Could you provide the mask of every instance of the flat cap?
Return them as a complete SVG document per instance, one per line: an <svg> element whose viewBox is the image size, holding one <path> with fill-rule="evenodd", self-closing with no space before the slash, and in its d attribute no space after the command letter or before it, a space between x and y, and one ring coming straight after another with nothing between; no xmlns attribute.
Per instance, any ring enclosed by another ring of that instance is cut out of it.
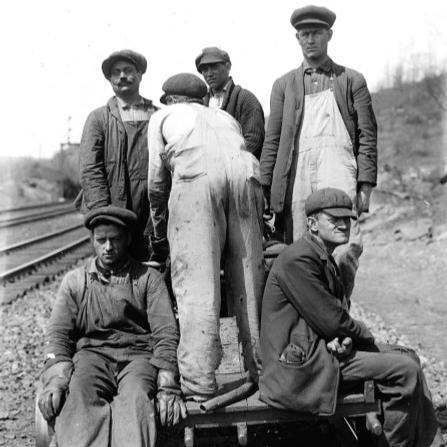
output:
<svg viewBox="0 0 447 447"><path fill-rule="evenodd" d="M164 93L160 99L160 103L166 104L166 95L180 95L201 100L203 99L207 92L207 85L197 76L190 73L179 73L172 76L165 81L162 87Z"/></svg>
<svg viewBox="0 0 447 447"><path fill-rule="evenodd" d="M128 61L134 65L141 74L145 73L147 68L147 62L146 58L142 55L132 50L127 49L119 51L113 52L110 56L103 61L102 66L102 71L106 79L110 79L112 66L116 62L122 60Z"/></svg>
<svg viewBox="0 0 447 447"><path fill-rule="evenodd" d="M196 68L201 73L201 66L205 64L218 63L224 63L228 62L231 63L230 58L227 52L220 49L216 47L207 47L202 50L201 54L195 59Z"/></svg>
<svg viewBox="0 0 447 447"><path fill-rule="evenodd" d="M118 225L127 228L131 228L135 224L137 220L137 216L133 211L115 206L109 205L90 210L86 215L84 219L84 223L85 227L91 230L96 226L101 223L110 223Z"/></svg>
<svg viewBox="0 0 447 447"><path fill-rule="evenodd" d="M353 219L357 219L357 215L353 210L353 205L349 196L342 190L334 188L323 188L312 193L305 201L305 212L307 217L317 212L322 211L335 217L349 217Z"/></svg>
<svg viewBox="0 0 447 447"><path fill-rule="evenodd" d="M298 30L302 27L315 25L324 26L328 28L332 27L334 23L336 18L336 14L332 11L325 7L310 5L304 7L296 9L292 14L290 20L292 26Z"/></svg>

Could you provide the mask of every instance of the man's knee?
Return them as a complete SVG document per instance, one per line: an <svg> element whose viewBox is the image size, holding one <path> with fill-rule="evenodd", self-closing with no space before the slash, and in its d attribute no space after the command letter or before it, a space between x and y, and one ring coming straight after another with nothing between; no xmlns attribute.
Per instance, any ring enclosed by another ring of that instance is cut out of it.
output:
<svg viewBox="0 0 447 447"><path fill-rule="evenodd" d="M124 376L119 378L118 395L132 401L136 400L140 397L147 399L153 398L156 392L156 386L157 370L149 363L145 361L138 361L128 365L128 368Z"/></svg>
<svg viewBox="0 0 447 447"><path fill-rule="evenodd" d="M156 390L156 386L145 382L136 380L135 382L127 382L124 386L120 386L119 393L121 396L125 396L129 400L135 400L141 397L153 398L155 394Z"/></svg>
<svg viewBox="0 0 447 447"><path fill-rule="evenodd" d="M421 370L418 360L417 356L414 354L417 357L413 357L413 355L402 355L396 358L396 370L401 387L401 392L404 397L411 397L414 393L417 388L418 384L419 377Z"/></svg>

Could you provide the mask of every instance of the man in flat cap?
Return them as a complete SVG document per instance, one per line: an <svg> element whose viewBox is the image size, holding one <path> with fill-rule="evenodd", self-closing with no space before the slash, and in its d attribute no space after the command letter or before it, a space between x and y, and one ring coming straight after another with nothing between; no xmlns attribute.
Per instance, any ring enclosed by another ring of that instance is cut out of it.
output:
<svg viewBox="0 0 447 447"><path fill-rule="evenodd" d="M230 75L231 63L228 53L216 47L208 47L203 49L200 55L196 58L195 62L197 70L201 73L209 87L209 89L204 99L204 104L212 108L219 108L226 111L236 119L241 126L246 145L246 149L259 159L264 139L264 129L265 125L263 109L260 103L254 94L238 85L236 85Z"/></svg>
<svg viewBox="0 0 447 447"><path fill-rule="evenodd" d="M180 396L176 353L179 336L170 298L162 274L129 257L132 228L137 222L137 216L130 210L109 205L91 210L85 217L85 226L90 230L95 256L65 276L58 291L45 336L45 361L40 380L43 388L38 397L39 407L45 419L54 424L58 447L118 446L146 447L155 445L154 399L156 399L160 422L164 425L173 425L186 415L186 407Z"/></svg>
<svg viewBox="0 0 447 447"><path fill-rule="evenodd" d="M149 256L148 228L150 224L149 218L149 206L147 196L147 128L150 117L157 109L150 100L143 98L139 93L139 86L147 67L147 62L144 56L132 50L121 50L113 53L102 62L102 71L105 77L110 83L115 94L106 104L90 113L85 124L80 147L80 166L83 195L81 211L86 212L90 210L110 204L134 211L137 215L137 222L133 230L133 236L130 252L137 260L147 260Z"/></svg>
<svg viewBox="0 0 447 447"><path fill-rule="evenodd" d="M246 362L252 378L257 381L258 372L259 306L263 285L262 229L262 191L259 181L259 162L246 149L239 125L227 112L202 106L202 99L206 92L206 84L194 74L182 73L171 77L163 85L164 94L159 101L169 106L153 114L148 130L149 160L148 184L152 219L154 227L154 256L161 262L166 258L167 250L161 250L169 241L172 285L177 304L180 329L178 359L182 390L187 398L204 400L214 395L217 389L215 373L222 358L222 351L219 334L219 321L221 301L220 275L222 254L224 258L226 282L230 287Z"/></svg>
<svg viewBox="0 0 447 447"><path fill-rule="evenodd" d="M296 240L306 232L305 200L314 190L326 187L338 187L349 195L358 214L368 211L371 188L376 185L377 171L377 127L370 96L364 77L354 70L337 64L330 59L327 53L327 47L332 35L332 26L337 16L325 7L307 6L293 12L290 23L297 29L296 37L302 50L304 61L300 67L291 71L275 81L272 89L270 115L261 158L261 179L266 201L266 209L275 212L275 227L283 235L287 244ZM341 271L348 297L352 292L359 257L363 249L358 224L353 224L350 243L338 248L334 254Z"/></svg>
<svg viewBox="0 0 447 447"><path fill-rule="evenodd" d="M259 381L261 400L274 407L328 416L335 413L338 390L362 380L374 379L383 408L381 446L412 447L440 446L440 438L431 398L417 355L410 349L400 346L376 343L373 335L364 323L353 318L350 314L338 268L332 256L336 247L346 243L349 238L351 219L356 217L350 197L343 191L333 188L326 188L312 192L305 202L308 229L304 236L282 251L269 274L262 302L261 341L263 373Z"/></svg>

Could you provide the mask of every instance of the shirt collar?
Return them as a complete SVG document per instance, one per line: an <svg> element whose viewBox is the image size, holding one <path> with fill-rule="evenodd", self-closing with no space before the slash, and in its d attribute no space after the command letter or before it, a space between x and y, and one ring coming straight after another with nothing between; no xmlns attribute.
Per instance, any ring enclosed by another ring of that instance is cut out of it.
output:
<svg viewBox="0 0 447 447"><path fill-rule="evenodd" d="M135 103L134 104L130 104L126 103L123 99L117 96L116 95L117 102L120 109L124 110L128 110L132 107L136 108L140 108L144 107L145 103L144 98L140 96L139 100Z"/></svg>
<svg viewBox="0 0 447 447"><path fill-rule="evenodd" d="M228 90L232 81L232 79L230 76L229 79L223 88L219 93L214 93L210 88L210 96L217 96L219 97L224 96L224 95Z"/></svg>
<svg viewBox="0 0 447 447"><path fill-rule="evenodd" d="M329 74L332 70L332 60L328 57L325 61L316 68L316 71L321 71L327 74ZM303 63L303 71L304 73L308 73L312 72L313 68L310 66L308 62L304 60Z"/></svg>
<svg viewBox="0 0 447 447"><path fill-rule="evenodd" d="M329 256L325 246L315 237L308 231L304 236L304 238L314 249L322 260L328 260Z"/></svg>
<svg viewBox="0 0 447 447"><path fill-rule="evenodd" d="M91 259L91 261L88 270L88 275L95 277L102 282L106 283L110 283L110 277L129 270L130 262L130 257L116 270L110 270L107 275L104 274L104 270L97 266L98 259L97 255Z"/></svg>

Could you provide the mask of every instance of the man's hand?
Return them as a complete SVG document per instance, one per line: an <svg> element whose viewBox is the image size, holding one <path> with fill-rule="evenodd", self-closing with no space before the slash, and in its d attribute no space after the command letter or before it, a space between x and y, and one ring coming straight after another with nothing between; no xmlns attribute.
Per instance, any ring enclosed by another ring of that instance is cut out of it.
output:
<svg viewBox="0 0 447 447"><path fill-rule="evenodd" d="M44 418L48 421L52 421L61 411L69 384L73 368L72 361L62 361L51 366L42 373L41 380L43 386L43 390L38 397L38 406Z"/></svg>
<svg viewBox="0 0 447 447"><path fill-rule="evenodd" d="M181 392L177 375L172 371L164 370L160 369L158 372L157 383L158 387L157 398L157 408L161 425L164 426L171 426L177 424L182 419L187 417L187 412L186 405L181 396Z"/></svg>
<svg viewBox="0 0 447 447"><path fill-rule="evenodd" d="M327 343L327 347L328 351L335 355L336 357L341 358L348 356L352 351L352 339L349 337L344 338L340 344L338 336L331 341Z"/></svg>
<svg viewBox="0 0 447 447"><path fill-rule="evenodd" d="M372 189L372 185L368 183L361 183L359 189L357 193L357 211L359 216L364 212L369 212L369 209L370 197Z"/></svg>
<svg viewBox="0 0 447 447"><path fill-rule="evenodd" d="M172 426L178 423L182 419L187 418L187 412L186 405L181 396L164 391L159 391L157 394L157 410L159 415L159 419L162 426Z"/></svg>
<svg viewBox="0 0 447 447"><path fill-rule="evenodd" d="M266 186L262 186L264 201L264 206L263 217L264 221L268 221L267 222L271 220L273 216L273 214L270 208L270 188Z"/></svg>

